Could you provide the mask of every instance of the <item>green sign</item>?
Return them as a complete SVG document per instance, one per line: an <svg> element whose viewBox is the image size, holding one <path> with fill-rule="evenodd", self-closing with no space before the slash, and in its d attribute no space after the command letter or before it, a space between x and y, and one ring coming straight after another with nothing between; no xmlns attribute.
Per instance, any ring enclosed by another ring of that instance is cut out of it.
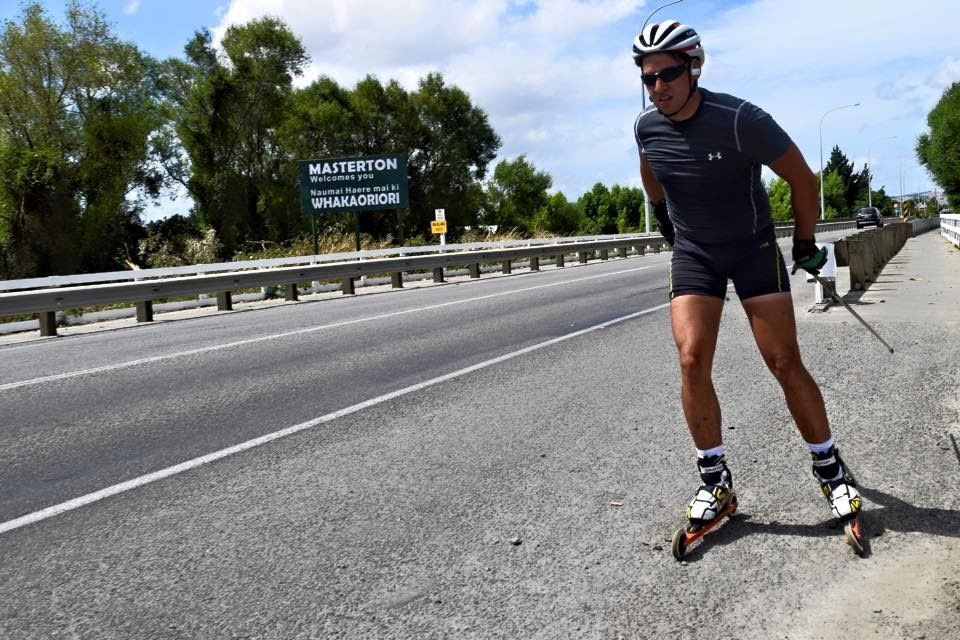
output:
<svg viewBox="0 0 960 640"><path fill-rule="evenodd" d="M313 214L406 208L408 204L408 193L405 154L357 157L318 159L300 161L299 169L302 209L304 213Z"/></svg>

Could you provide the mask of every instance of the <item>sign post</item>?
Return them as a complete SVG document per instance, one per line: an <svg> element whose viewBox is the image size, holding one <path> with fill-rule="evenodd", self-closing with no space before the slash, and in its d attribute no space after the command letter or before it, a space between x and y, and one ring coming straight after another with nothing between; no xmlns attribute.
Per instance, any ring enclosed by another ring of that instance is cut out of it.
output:
<svg viewBox="0 0 960 640"><path fill-rule="evenodd" d="M445 247L445 235L447 230L447 226L445 218L445 209L441 208L435 210L435 220L431 222L431 232L435 235L440 234L440 245Z"/></svg>
<svg viewBox="0 0 960 640"><path fill-rule="evenodd" d="M299 162L299 176L302 211L310 216L314 237L314 253L318 251L315 219L317 215L346 212L356 212L355 235L358 252L360 248L359 212L364 211L405 208L409 206L407 177L406 156L402 154L303 160Z"/></svg>

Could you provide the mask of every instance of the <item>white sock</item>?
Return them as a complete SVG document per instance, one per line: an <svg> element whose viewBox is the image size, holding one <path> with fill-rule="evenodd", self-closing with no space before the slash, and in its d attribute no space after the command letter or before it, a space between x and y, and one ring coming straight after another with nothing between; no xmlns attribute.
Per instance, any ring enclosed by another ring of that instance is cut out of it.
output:
<svg viewBox="0 0 960 640"><path fill-rule="evenodd" d="M721 444L717 446L707 450L703 450L697 449L698 458L703 458L716 456L720 456L724 455L725 449L724 445Z"/></svg>
<svg viewBox="0 0 960 640"><path fill-rule="evenodd" d="M808 448L812 453L821 454L827 453L834 445L834 440L831 436L829 439L822 443L818 444L806 443Z"/></svg>

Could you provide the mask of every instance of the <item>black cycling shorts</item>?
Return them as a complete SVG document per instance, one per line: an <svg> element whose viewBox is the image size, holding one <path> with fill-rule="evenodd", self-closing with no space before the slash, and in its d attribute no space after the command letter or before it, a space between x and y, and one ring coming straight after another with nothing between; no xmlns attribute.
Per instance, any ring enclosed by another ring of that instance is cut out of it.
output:
<svg viewBox="0 0 960 640"><path fill-rule="evenodd" d="M732 280L736 291L741 300L767 294L790 291L789 276L772 227L748 239L730 243L714 245L697 244L678 236L674 245L669 277L669 290L671 299L681 295L696 294L725 298L728 280Z"/></svg>

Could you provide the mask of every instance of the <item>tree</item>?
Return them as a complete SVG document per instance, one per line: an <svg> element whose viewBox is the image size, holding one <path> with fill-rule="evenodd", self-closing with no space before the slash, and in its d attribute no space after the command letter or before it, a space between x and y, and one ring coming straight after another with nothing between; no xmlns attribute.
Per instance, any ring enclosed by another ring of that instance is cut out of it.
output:
<svg viewBox="0 0 960 640"><path fill-rule="evenodd" d="M640 188L624 187L615 184L610 190L610 195L616 214L616 226L618 234L637 231L645 224L644 217L644 193Z"/></svg>
<svg viewBox="0 0 960 640"><path fill-rule="evenodd" d="M0 236L7 278L118 268L135 253L136 240L143 235L136 192L155 197L161 181L149 162L148 140L162 120L155 94L155 63L131 44L118 41L101 14L75 1L67 5L65 26L56 25L38 2L24 6L19 22L7 21L0 36L0 181Z"/></svg>
<svg viewBox="0 0 960 640"><path fill-rule="evenodd" d="M790 185L782 178L778 176L771 180L767 190L771 209L771 213L774 221L789 221L793 219L793 215Z"/></svg>
<svg viewBox="0 0 960 640"><path fill-rule="evenodd" d="M835 219L845 217L850 213L845 200L845 187L841 175L834 172L825 174L823 182L823 192L825 215L825 219Z"/></svg>
<svg viewBox="0 0 960 640"><path fill-rule="evenodd" d="M544 231L560 235L569 235L574 233L581 224L581 211L576 203L570 202L562 192L558 192L549 197L546 205L538 211L533 220L533 231Z"/></svg>
<svg viewBox="0 0 960 640"><path fill-rule="evenodd" d="M596 235L617 233L617 213L615 204L612 199L610 191L604 184L597 182L590 191L584 193L578 201L582 214L581 226L578 232L587 235Z"/></svg>
<svg viewBox="0 0 960 640"><path fill-rule="evenodd" d="M929 170L936 181L944 190L951 206L955 208L960 207L960 82L955 82L945 90L940 100L927 116L929 132L921 134L917 139L916 150L918 161Z"/></svg>
<svg viewBox="0 0 960 640"><path fill-rule="evenodd" d="M540 211L546 208L550 200L547 191L552 184L552 179L547 173L537 170L522 154L514 160L502 160L494 170L493 177L487 187L486 210L482 218L482 223L490 225L494 224L504 228L529 232L536 227L535 219Z"/></svg>
<svg viewBox="0 0 960 640"><path fill-rule="evenodd" d="M824 176L833 173L839 177L843 195L842 202L836 202L835 207L839 217L846 216L856 208L856 204L861 197L865 199L866 195L868 169L866 167L859 172L855 172L852 164L838 146L834 146L829 161L824 169Z"/></svg>
<svg viewBox="0 0 960 640"><path fill-rule="evenodd" d="M186 47L187 64L171 64L166 67L165 95L177 114L175 129L190 165L168 148L167 165L175 177L185 184L194 200L199 222L214 228L229 256L247 239L287 240L303 223L291 192L296 193L296 170L277 133L289 111L293 93L292 78L300 74L308 59L301 43L280 20L268 17L229 27L222 40L223 58L216 54L209 31L198 32ZM184 180L183 170L189 170L189 177Z"/></svg>
<svg viewBox="0 0 960 640"><path fill-rule="evenodd" d="M398 229L395 211L361 213L361 229L379 238L396 229L398 238L405 233L421 233L427 228L436 208L444 208L452 235L458 227L477 224L484 193L479 184L500 146L500 140L490 125L486 113L471 103L466 93L454 86L448 86L440 74L430 74L421 80L416 91L409 93L393 80L384 85L371 75L363 79L351 90L342 88L330 78L320 78L304 89L295 92L292 107L282 128L284 143L297 159L393 153L405 154L407 158L410 207L403 215L403 227Z"/></svg>

